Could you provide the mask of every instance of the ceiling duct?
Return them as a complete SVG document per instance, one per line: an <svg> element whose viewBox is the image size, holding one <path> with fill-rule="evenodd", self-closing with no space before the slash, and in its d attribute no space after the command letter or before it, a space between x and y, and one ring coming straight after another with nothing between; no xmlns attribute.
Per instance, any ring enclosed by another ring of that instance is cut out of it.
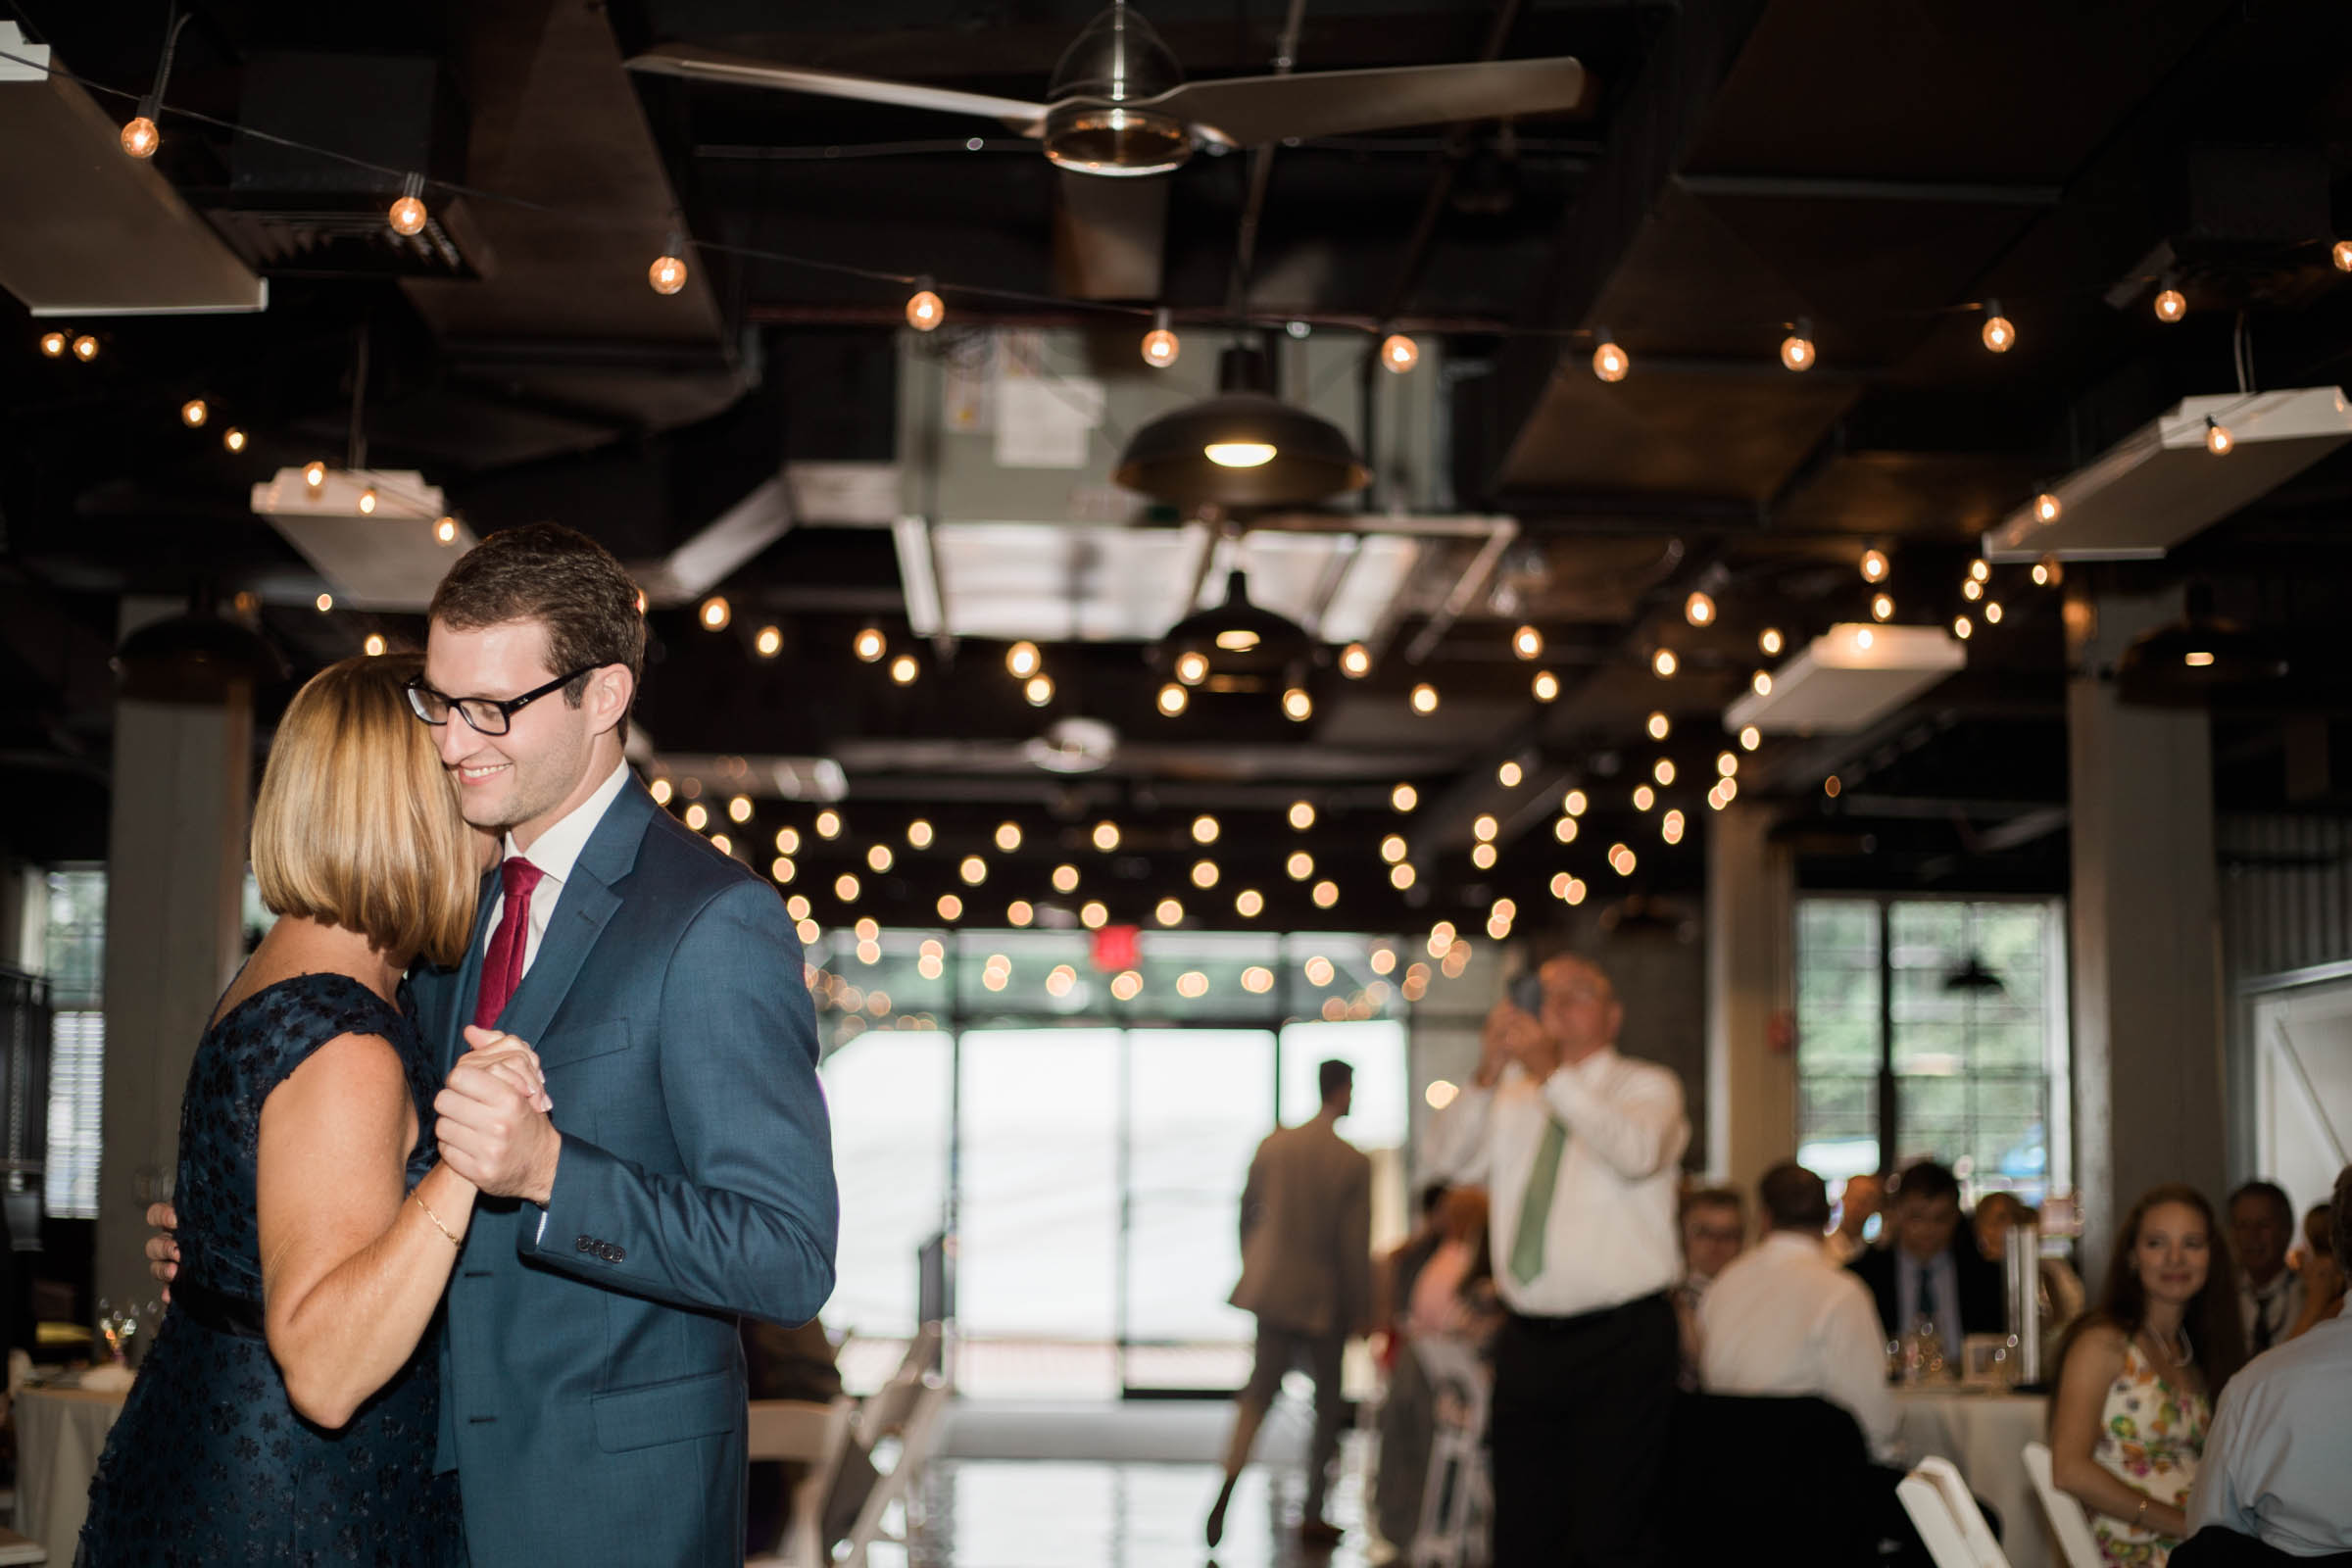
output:
<svg viewBox="0 0 2352 1568"><path fill-rule="evenodd" d="M1940 627L1842 623L1833 626L1769 676L1769 690L1749 692L1726 709L1723 724L1731 732L1751 725L1769 734L1836 734L1861 731L1966 664L1965 646Z"/></svg>
<svg viewBox="0 0 2352 1568"><path fill-rule="evenodd" d="M2047 556L2069 561L2158 559L2186 538L2246 507L2352 438L2352 408L2336 386L2191 397L2015 511L1983 538L1983 555L1994 563L2030 563Z"/></svg>
<svg viewBox="0 0 2352 1568"><path fill-rule="evenodd" d="M339 600L353 609L422 612L451 563L475 542L468 528L444 513L442 492L413 470L321 469L315 485L304 468L285 468L251 490L251 505L322 575Z"/></svg>
<svg viewBox="0 0 2352 1568"><path fill-rule="evenodd" d="M49 74L50 50L26 43L15 23L0 22L0 143L11 155L0 160L0 210L13 216L0 225L0 284L40 318L260 311L268 304L267 284L220 240L148 161L122 155L120 126L75 82Z"/></svg>

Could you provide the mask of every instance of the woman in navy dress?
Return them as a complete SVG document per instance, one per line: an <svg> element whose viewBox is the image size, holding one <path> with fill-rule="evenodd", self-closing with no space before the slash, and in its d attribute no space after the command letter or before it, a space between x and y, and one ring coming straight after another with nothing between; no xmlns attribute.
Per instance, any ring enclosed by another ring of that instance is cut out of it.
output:
<svg viewBox="0 0 2352 1568"><path fill-rule="evenodd" d="M416 661L364 657L325 669L297 694L276 735L256 807L252 858L263 900L279 918L228 990L198 1047L182 1103L176 1187L178 1266L166 1318L97 1468L76 1561L92 1567L263 1563L425 1565L462 1561L454 1473L435 1474L437 1308L473 1210L474 1188L435 1161L430 1105L441 1076L417 1031L402 975L413 961L458 962L470 937L478 882L473 841L427 731L411 717L402 685ZM491 1065L543 1094L535 1057L515 1048Z"/></svg>

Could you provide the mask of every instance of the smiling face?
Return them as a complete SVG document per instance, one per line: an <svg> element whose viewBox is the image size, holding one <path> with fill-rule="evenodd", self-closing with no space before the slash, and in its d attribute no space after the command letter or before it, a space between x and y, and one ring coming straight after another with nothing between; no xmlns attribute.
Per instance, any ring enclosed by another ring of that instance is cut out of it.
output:
<svg viewBox="0 0 2352 1568"><path fill-rule="evenodd" d="M2208 1277L2212 1240L2204 1216L2187 1203L2164 1202L2151 1206L2142 1218L2133 1247L2133 1259L2147 1298L2180 1307L2196 1297Z"/></svg>
<svg viewBox="0 0 2352 1568"><path fill-rule="evenodd" d="M560 690L538 699L512 715L510 730L502 735L483 735L455 714L434 732L441 759L459 782L461 808L467 821L490 832L512 832L522 849L590 795L619 761L618 720L627 708L628 671L608 665L589 676L584 700L575 708ZM547 631L538 621L520 620L461 629L436 619L430 626L424 667L424 682L448 697L512 698L543 685L559 673L549 662Z"/></svg>

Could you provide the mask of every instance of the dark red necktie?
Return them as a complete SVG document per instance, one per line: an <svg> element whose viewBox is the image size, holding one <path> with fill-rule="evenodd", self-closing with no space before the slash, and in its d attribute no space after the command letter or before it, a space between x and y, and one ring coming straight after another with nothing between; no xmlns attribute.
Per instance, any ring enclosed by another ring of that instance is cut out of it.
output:
<svg viewBox="0 0 2352 1568"><path fill-rule="evenodd" d="M545 873L520 857L509 857L500 866L505 903L500 921L486 949L474 1018L476 1027L493 1028L523 975L528 941L530 898Z"/></svg>

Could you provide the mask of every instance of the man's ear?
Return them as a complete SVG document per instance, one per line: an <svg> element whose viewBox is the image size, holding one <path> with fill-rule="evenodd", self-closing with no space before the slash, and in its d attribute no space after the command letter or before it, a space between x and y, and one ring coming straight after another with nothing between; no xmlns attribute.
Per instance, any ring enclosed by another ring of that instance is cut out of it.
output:
<svg viewBox="0 0 2352 1568"><path fill-rule="evenodd" d="M616 728L628 711L634 693L634 681L626 666L615 664L602 667L591 678L585 698L595 729L599 732Z"/></svg>

